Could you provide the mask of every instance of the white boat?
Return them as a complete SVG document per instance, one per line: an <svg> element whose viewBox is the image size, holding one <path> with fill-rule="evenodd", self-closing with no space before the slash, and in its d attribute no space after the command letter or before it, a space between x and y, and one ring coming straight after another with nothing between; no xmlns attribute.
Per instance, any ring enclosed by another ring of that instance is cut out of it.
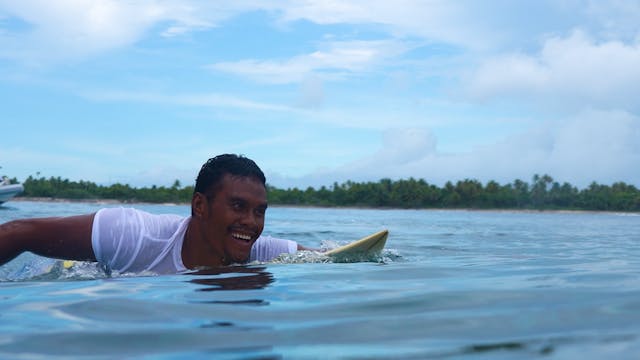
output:
<svg viewBox="0 0 640 360"><path fill-rule="evenodd" d="M7 178L0 181L0 204L1 204L9 200L15 196L23 192L25 190L21 184L11 184Z"/></svg>

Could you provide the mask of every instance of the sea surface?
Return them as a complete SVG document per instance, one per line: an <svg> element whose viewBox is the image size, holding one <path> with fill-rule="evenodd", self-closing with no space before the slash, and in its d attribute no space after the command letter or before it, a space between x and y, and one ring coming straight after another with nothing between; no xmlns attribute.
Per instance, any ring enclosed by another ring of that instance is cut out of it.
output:
<svg viewBox="0 0 640 360"><path fill-rule="evenodd" d="M239 359L507 359L518 358L569 359L640 359L640 215L620 213L330 209L275 207L268 210L265 234L292 239L311 247L330 247L356 240L378 230L390 229L387 247L379 258L357 263L334 263L307 254L281 259L275 263L228 267L201 273L157 276L149 274L104 274L94 264L81 264L65 270L56 262L26 253L0 268L0 359L119 359L123 358L162 359L193 358ZM111 204L59 203L15 201L0 206L0 223L16 218L86 214ZM190 214L188 206L127 204L154 213Z"/></svg>

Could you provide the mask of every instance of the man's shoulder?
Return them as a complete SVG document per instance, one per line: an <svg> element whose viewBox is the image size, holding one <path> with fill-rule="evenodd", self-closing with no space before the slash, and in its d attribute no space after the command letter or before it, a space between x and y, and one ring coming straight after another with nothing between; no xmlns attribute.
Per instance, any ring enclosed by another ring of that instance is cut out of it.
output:
<svg viewBox="0 0 640 360"><path fill-rule="evenodd" d="M107 218L111 220L123 220L127 223L137 223L153 225L167 225L169 226L178 225L189 218L187 217L169 213L164 213L158 214L135 208L129 207L114 207L112 208L104 208L98 211L97 214L100 218Z"/></svg>

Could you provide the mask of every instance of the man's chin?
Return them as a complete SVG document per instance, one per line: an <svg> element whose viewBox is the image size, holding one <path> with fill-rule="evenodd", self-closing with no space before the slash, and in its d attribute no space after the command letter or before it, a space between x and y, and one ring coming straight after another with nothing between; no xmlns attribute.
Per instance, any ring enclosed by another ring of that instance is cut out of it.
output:
<svg viewBox="0 0 640 360"><path fill-rule="evenodd" d="M246 253L248 254L230 254L229 256L230 261L231 259L231 263L243 264L248 262L250 258L250 253Z"/></svg>
<svg viewBox="0 0 640 360"><path fill-rule="evenodd" d="M230 244L231 246L226 246L226 254L228 259L230 259L232 263L245 263L249 262L251 253L252 246L254 245L255 241L254 242L235 244Z"/></svg>

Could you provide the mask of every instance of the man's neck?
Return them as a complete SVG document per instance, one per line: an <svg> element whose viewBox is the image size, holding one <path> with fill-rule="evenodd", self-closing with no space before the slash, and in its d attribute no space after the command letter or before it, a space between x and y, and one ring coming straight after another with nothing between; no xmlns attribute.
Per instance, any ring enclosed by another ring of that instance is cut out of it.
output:
<svg viewBox="0 0 640 360"><path fill-rule="evenodd" d="M181 253L182 261L184 266L189 269L197 269L215 267L225 265L227 261L223 255L216 252L211 245L207 243L200 224L197 219L191 217L185 233Z"/></svg>

